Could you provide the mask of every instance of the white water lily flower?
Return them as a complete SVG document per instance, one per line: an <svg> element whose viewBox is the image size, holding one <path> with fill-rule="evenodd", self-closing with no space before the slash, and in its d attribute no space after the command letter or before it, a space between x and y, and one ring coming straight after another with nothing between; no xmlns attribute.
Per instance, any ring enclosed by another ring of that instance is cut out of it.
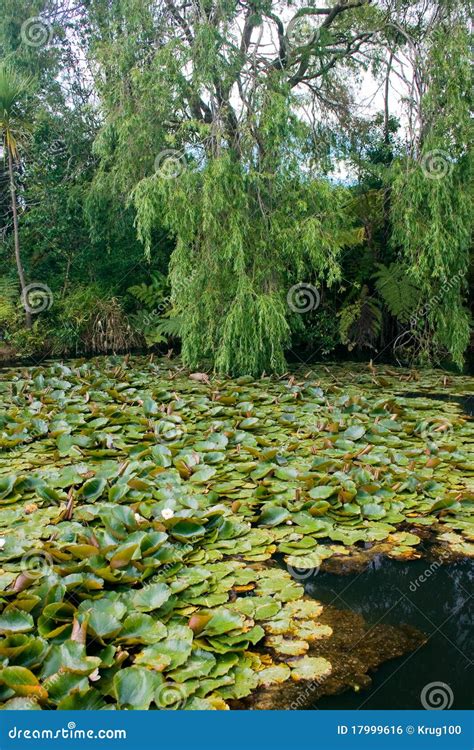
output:
<svg viewBox="0 0 474 750"><path fill-rule="evenodd" d="M99 670L97 667L89 676L90 681L97 681L100 679L100 675Z"/></svg>
<svg viewBox="0 0 474 750"><path fill-rule="evenodd" d="M139 513L135 512L134 516L137 523L140 523L145 520Z"/></svg>
<svg viewBox="0 0 474 750"><path fill-rule="evenodd" d="M0 549L1 549L5 546L6 540L4 537L1 537L0 540Z"/></svg>
<svg viewBox="0 0 474 750"><path fill-rule="evenodd" d="M166 520L171 519L174 515L174 511L170 508L164 508L161 513L162 517Z"/></svg>

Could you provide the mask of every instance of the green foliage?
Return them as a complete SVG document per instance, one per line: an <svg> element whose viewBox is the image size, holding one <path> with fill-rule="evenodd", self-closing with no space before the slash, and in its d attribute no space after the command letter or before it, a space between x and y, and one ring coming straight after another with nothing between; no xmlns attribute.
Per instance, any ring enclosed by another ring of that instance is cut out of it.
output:
<svg viewBox="0 0 474 750"><path fill-rule="evenodd" d="M0 327L4 327L9 328L17 316L19 300L19 291L18 282L8 277L0 278Z"/></svg>
<svg viewBox="0 0 474 750"><path fill-rule="evenodd" d="M468 344L470 335L469 314L464 304L472 222L472 155L467 148L470 138L471 83L468 36L464 27L457 26L435 30L424 70L426 90L422 103L424 125L418 160L408 158L394 167L392 199L393 244L401 250L413 279L420 288L421 304L428 306L427 317L435 344L444 347L458 366L462 366L464 352Z"/></svg>
<svg viewBox="0 0 474 750"><path fill-rule="evenodd" d="M407 267L397 262L393 262L388 266L381 264L377 264L377 270L374 275L376 289L389 311L391 315L397 319L402 323L406 323L414 311L418 308L420 301L420 290L409 275Z"/></svg>
<svg viewBox="0 0 474 750"><path fill-rule="evenodd" d="M341 342L347 346L350 351L356 348L375 348L376 341L381 332L382 322L382 314L378 300L370 296L368 287L364 286L357 300L344 306L339 314L340 322L339 327Z"/></svg>

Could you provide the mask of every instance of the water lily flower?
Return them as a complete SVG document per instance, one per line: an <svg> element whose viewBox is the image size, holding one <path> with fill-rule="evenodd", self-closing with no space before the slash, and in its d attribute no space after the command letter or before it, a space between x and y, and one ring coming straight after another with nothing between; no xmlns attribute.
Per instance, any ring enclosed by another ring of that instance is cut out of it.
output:
<svg viewBox="0 0 474 750"><path fill-rule="evenodd" d="M5 546L6 540L4 537L1 537L0 540L0 549L1 549Z"/></svg>
<svg viewBox="0 0 474 750"><path fill-rule="evenodd" d="M93 681L97 681L100 679L100 675L99 670L97 667L89 676L89 680L95 682Z"/></svg>
<svg viewBox="0 0 474 750"><path fill-rule="evenodd" d="M167 520L171 519L174 515L174 511L170 508L164 508L161 513L162 517L166 520Z"/></svg>

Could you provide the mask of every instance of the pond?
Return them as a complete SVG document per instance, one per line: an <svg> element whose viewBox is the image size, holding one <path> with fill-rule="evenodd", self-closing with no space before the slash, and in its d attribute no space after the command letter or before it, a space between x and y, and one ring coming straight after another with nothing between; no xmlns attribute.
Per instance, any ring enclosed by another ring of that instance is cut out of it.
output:
<svg viewBox="0 0 474 750"><path fill-rule="evenodd" d="M373 685L361 695L350 690L336 697L323 697L318 701L317 709L399 709L422 708L421 696L424 686L435 683L445 683L440 694L455 709L471 709L473 705L473 692L472 625L474 621L474 610L472 594L474 582L474 566L470 559L444 565L436 561L419 560L406 563L383 559L375 559L364 572L346 576L323 573L308 581L305 587L308 594L327 604L349 609L363 614L368 623L412 624L430 636L425 646L407 655L382 665L373 676Z"/></svg>
<svg viewBox="0 0 474 750"><path fill-rule="evenodd" d="M455 707L465 707L468 671L464 669L468 620L464 591L472 586L473 528L474 423L466 409L473 392L473 380L432 370L423 372L349 364L296 370L281 377L229 379L185 370L178 361L114 357L0 370L0 704L17 709L165 708L216 709L251 707L419 707L421 690L431 681L449 684ZM413 592L409 586L427 571L432 571Z"/></svg>

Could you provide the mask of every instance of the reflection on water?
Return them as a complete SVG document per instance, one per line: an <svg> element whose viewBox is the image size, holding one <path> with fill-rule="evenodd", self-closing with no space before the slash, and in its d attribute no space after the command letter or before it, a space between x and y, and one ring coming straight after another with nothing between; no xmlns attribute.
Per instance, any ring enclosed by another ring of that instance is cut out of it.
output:
<svg viewBox="0 0 474 750"><path fill-rule="evenodd" d="M386 559L375 559L364 572L344 576L321 572L307 581L306 591L310 596L341 609L350 609L363 615L369 624L384 623L394 625L407 624L417 627L429 636L428 643L414 653L383 664L373 676L373 685L370 690L358 694L350 692L337 696L322 698L317 705L317 709L410 709L421 708L420 695L424 686L433 682L443 682L449 685L454 697L452 709L473 708L473 673L474 645L472 636L474 619L473 595L474 563L468 560L447 565L427 560L400 562Z"/></svg>

